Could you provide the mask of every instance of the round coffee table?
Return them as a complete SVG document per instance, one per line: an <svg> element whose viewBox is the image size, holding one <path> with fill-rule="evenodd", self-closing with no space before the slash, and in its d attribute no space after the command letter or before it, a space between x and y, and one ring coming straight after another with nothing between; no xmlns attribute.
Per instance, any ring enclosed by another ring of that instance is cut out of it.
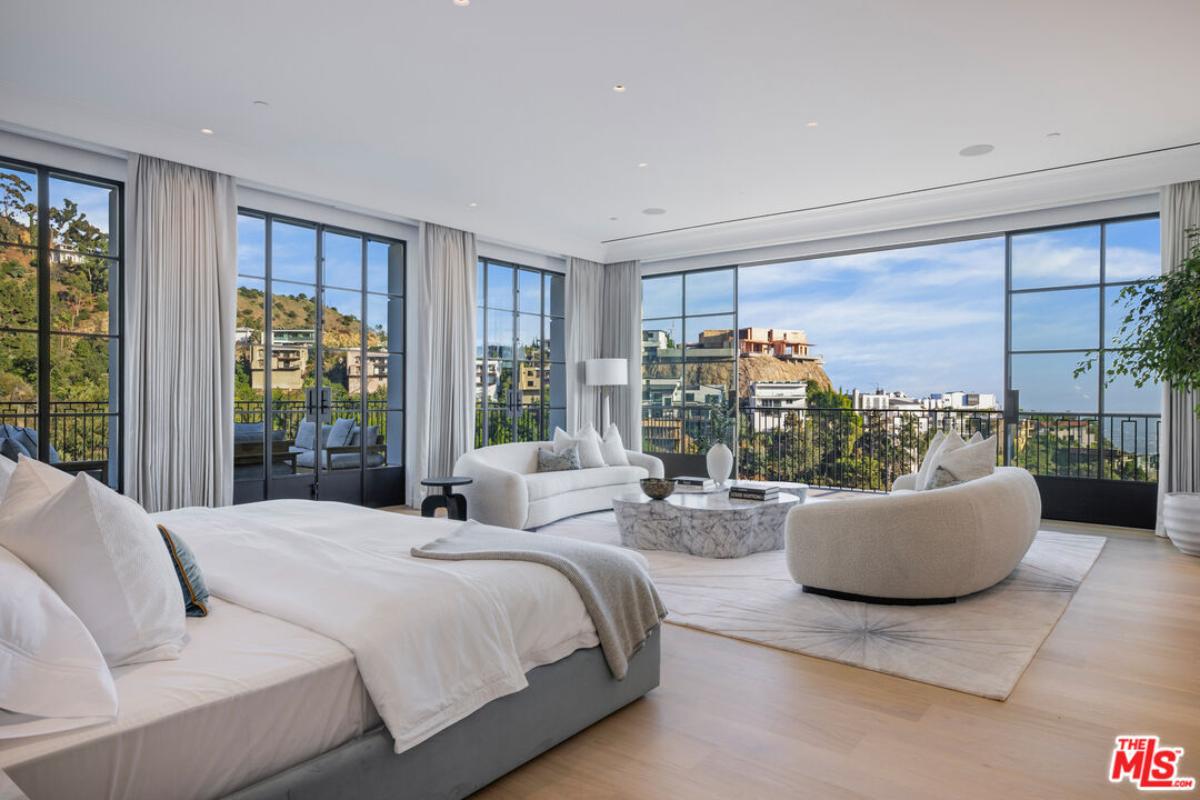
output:
<svg viewBox="0 0 1200 800"><path fill-rule="evenodd" d="M730 499L727 492L701 493L676 493L663 500L653 500L643 494L631 493L614 498L613 505L619 527L622 545L643 550L670 550L711 558L736 558L763 551L784 549L784 523L789 510L804 501L805 489L798 489L799 494L781 492L776 498L762 501Z"/></svg>

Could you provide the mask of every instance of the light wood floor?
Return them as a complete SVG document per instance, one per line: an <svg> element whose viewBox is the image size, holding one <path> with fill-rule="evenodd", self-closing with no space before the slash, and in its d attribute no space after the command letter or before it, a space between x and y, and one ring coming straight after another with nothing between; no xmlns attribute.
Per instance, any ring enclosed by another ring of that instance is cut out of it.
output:
<svg viewBox="0 0 1200 800"><path fill-rule="evenodd" d="M1142 532L1048 523L1045 528L1107 534L1109 542L1093 570L1007 702L999 702L665 624L661 686L643 698L484 789L475 797L493 800L508 798L1065 798L1130 797L1138 794L1130 784L1109 785L1106 774L1114 736L1125 733L1158 733L1166 744L1186 747L1182 774L1200 777L1200 559L1180 555L1167 541Z"/></svg>

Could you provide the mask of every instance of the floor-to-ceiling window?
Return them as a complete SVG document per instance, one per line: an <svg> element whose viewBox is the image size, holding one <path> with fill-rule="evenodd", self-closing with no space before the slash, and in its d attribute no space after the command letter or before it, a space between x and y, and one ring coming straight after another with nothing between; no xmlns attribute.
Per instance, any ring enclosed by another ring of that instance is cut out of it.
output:
<svg viewBox="0 0 1200 800"><path fill-rule="evenodd" d="M565 380L564 275L484 258L478 261L476 344L476 446L549 439L555 427L565 427Z"/></svg>
<svg viewBox="0 0 1200 800"><path fill-rule="evenodd" d="M1137 387L1128 376L1107 376L1110 347L1131 309L1121 295L1122 288L1160 275L1159 219L1149 217L1010 234L1009 239L1009 310L1008 387L1018 390L1022 416L1014 444L1013 461L1045 476L1152 481L1157 479L1157 447L1162 388L1157 384ZM1078 369L1085 361L1094 365L1085 372Z"/></svg>
<svg viewBox="0 0 1200 800"><path fill-rule="evenodd" d="M735 427L737 380L737 277L735 268L723 268L643 278L642 341L642 429L644 451L677 454L702 454L720 440L732 446Z"/></svg>
<svg viewBox="0 0 1200 800"><path fill-rule="evenodd" d="M119 287L123 261L122 223L122 184L28 163L0 160L0 426L0 446L9 457L24 453L72 471L86 471L115 488L121 487L121 315Z"/></svg>
<svg viewBox="0 0 1200 800"><path fill-rule="evenodd" d="M881 491L918 465L936 430L952 428L967 436L977 431L1004 443L997 462L1022 465L1039 477L1047 507L1064 518L1080 518L1099 493L1139 511L1112 522L1141 525L1152 513L1161 387L1136 387L1127 377L1106 375L1112 340L1128 312L1120 290L1159 274L1158 220L1147 216L792 261L644 276L643 281L643 448L670 456L668 470L704 470L701 455L728 422L728 409L735 408L739 476ZM1019 390L1019 404L1004 408L1009 388ZM1092 357L1094 369L1075 376L1076 367ZM1118 482L1100 490L1095 478Z"/></svg>
<svg viewBox="0 0 1200 800"><path fill-rule="evenodd" d="M240 501L269 497L308 496L377 504L400 501L403 496L404 404L404 315L405 247L401 241L243 209L238 218L239 262L235 373L235 493Z"/></svg>

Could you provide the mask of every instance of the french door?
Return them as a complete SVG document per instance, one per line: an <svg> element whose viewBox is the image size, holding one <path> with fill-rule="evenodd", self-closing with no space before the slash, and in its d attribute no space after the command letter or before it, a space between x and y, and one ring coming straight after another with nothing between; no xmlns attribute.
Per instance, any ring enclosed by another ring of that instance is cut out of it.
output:
<svg viewBox="0 0 1200 800"><path fill-rule="evenodd" d="M283 498L306 498L376 505L404 502L404 242L258 212L244 210L239 213L238 321L235 342L235 502Z"/></svg>

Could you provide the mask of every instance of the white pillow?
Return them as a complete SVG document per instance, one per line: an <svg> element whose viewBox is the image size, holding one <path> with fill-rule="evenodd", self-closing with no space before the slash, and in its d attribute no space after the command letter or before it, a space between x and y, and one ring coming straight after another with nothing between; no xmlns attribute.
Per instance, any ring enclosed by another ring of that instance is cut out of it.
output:
<svg viewBox="0 0 1200 800"><path fill-rule="evenodd" d="M630 462L618 429L615 423L610 423L601 442L602 457L607 466L628 466Z"/></svg>
<svg viewBox="0 0 1200 800"><path fill-rule="evenodd" d="M924 490L928 488L937 463L941 456L966 446L966 443L956 431L949 431L943 437L936 450L932 449L932 455L927 454L928 464L924 466L925 471L923 475L919 474L914 488L919 491Z"/></svg>
<svg viewBox="0 0 1200 800"><path fill-rule="evenodd" d="M914 484L915 490L920 490L924 485L928 479L929 469L935 458L938 450L946 438L946 433L939 429L935 433L929 444L923 459L916 473L916 478Z"/></svg>
<svg viewBox="0 0 1200 800"><path fill-rule="evenodd" d="M602 454L600 436L589 423L572 437L560 428L555 429L553 442L554 452L559 453L564 449L572 445L577 445L582 469L595 468L607 466Z"/></svg>
<svg viewBox="0 0 1200 800"><path fill-rule="evenodd" d="M16 462L4 456L0 456L0 501L3 501L9 481L16 467Z"/></svg>
<svg viewBox="0 0 1200 800"><path fill-rule="evenodd" d="M966 482L992 474L995 470L997 439L995 435L983 440L980 434L980 440L955 449L950 452L940 452L932 467L926 489L935 489Z"/></svg>
<svg viewBox="0 0 1200 800"><path fill-rule="evenodd" d="M186 640L185 617L182 595L168 551L154 523L138 504L81 473L73 478L42 463L22 458L13 474L5 501L0 507L0 544L35 570L57 593L86 626L110 666L177 658Z"/></svg>
<svg viewBox="0 0 1200 800"><path fill-rule="evenodd" d="M0 546L0 653L0 729L0 739L37 735L111 721L117 713L117 696L110 672L98 647L84 625L51 588L28 565Z"/></svg>

